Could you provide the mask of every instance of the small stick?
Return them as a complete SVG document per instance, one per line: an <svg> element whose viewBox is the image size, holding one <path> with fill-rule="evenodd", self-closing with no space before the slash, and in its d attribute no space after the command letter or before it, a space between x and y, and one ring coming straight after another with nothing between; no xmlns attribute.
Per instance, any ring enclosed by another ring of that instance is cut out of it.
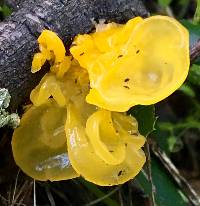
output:
<svg viewBox="0 0 200 206"><path fill-rule="evenodd" d="M150 182L151 186L151 197L149 198L150 204L152 206L156 206L154 192L155 194L155 187L153 183L152 175L151 166L151 159L150 150L148 138L147 139L145 146L145 152L147 155L147 169L148 181Z"/></svg>
<svg viewBox="0 0 200 206"><path fill-rule="evenodd" d="M199 56L200 58L200 39L195 45L190 48L190 60L192 64Z"/></svg>
<svg viewBox="0 0 200 206"><path fill-rule="evenodd" d="M178 185L184 192L184 193L187 197L193 206L199 206L200 204L200 198L198 195L187 181L183 176L182 177L178 170L172 162L168 157L165 152L161 151L161 149L155 144L157 143L153 143L151 146L151 148L153 152L159 159L165 168L170 174Z"/></svg>

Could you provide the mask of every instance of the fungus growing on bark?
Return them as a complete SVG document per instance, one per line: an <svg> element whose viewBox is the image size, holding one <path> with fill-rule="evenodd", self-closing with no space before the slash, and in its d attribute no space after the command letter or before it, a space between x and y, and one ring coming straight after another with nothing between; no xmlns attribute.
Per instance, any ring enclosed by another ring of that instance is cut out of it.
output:
<svg viewBox="0 0 200 206"><path fill-rule="evenodd" d="M188 32L179 22L172 18L165 16L154 16L144 19L137 17L130 20L124 25L109 24L101 30L91 34L77 36L74 41L76 45L70 49L73 56L79 62L82 67L86 68L89 74L91 90L87 96L86 101L99 107L113 111L123 112L135 105L148 105L156 103L167 97L182 85L186 78L188 73L190 60L189 59L189 36ZM132 80L124 83L127 78ZM84 57L78 54L84 52Z"/></svg>
<svg viewBox="0 0 200 206"><path fill-rule="evenodd" d="M35 179L52 181L56 180L71 179L80 175L89 181L104 186L121 184L136 176L142 168L145 162L145 154L141 148L145 142L145 138L139 134L137 120L123 112L137 104L152 104L165 98L177 89L186 78L189 66L189 47L188 32L175 20L169 17L156 16L145 19L138 17L134 18L123 25L112 23L103 27L95 33L79 35L75 38L74 44L70 50L74 58L65 55L64 45L54 32L44 30L39 39L41 52L35 55L33 61L33 72L40 70L46 59L50 62L50 70L32 92L30 96L33 106L22 116L21 125L14 132L12 143L13 152L16 162L24 172Z"/></svg>

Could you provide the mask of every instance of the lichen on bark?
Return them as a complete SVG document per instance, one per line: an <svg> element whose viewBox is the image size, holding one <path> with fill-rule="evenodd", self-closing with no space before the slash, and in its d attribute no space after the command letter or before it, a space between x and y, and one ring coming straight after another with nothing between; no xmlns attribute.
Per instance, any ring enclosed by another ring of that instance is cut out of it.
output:
<svg viewBox="0 0 200 206"><path fill-rule="evenodd" d="M13 113L11 114L7 111L6 110L9 106L10 101L11 97L7 89L3 88L0 88L0 128L6 126L13 127L11 128L16 128L18 125L19 127L20 119L18 115L19 114Z"/></svg>

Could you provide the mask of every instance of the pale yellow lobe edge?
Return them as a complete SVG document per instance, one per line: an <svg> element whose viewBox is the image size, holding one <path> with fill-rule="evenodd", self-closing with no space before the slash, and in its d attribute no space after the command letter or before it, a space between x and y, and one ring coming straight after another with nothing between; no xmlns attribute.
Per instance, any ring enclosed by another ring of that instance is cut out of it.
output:
<svg viewBox="0 0 200 206"><path fill-rule="evenodd" d="M62 108L57 105L54 100L51 99L45 104L41 106L37 107L32 106L22 117L20 126L16 129L15 129L12 140L12 145L13 155L17 165L29 176L37 180L45 181L49 180L54 181L64 180L74 178L79 176L74 170L71 166L69 159L67 155L66 137L64 129L64 125L66 120L66 108Z"/></svg>
<svg viewBox="0 0 200 206"><path fill-rule="evenodd" d="M94 44L99 51L103 53L105 52L112 51L112 50L117 48L126 43L135 26L139 23L143 21L143 18L139 17L134 17L136 18L131 19L124 25L113 23L105 24L101 30L94 33L90 34L92 36L94 43ZM100 27L100 26L101 25L97 26Z"/></svg>
<svg viewBox="0 0 200 206"><path fill-rule="evenodd" d="M122 184L127 181L135 177L139 172L144 164L146 159L144 153L141 149L137 150L132 142L127 141L126 148L126 157L124 161L120 164L116 165L111 165L107 164L96 154L94 149L91 144L88 140L85 133L84 124L80 120L80 112L71 104L69 104L67 109L68 111L68 116L65 128L66 133L67 137L68 153L71 163L76 172L80 174L87 180L96 184L103 186L108 186Z"/></svg>
<svg viewBox="0 0 200 206"><path fill-rule="evenodd" d="M121 137L125 143L127 142L131 142L134 147L135 150L139 150L142 146L143 147L146 141L146 138L139 133L138 129L138 125L137 121L134 117L120 113L114 112L112 112L112 116L113 122L114 127L117 128L118 131Z"/></svg>
<svg viewBox="0 0 200 206"><path fill-rule="evenodd" d="M96 112L89 117L86 123L86 133L94 149L96 154L104 161L108 164L115 165L120 164L125 158L125 145L122 139L120 139L120 135L115 130L113 126L111 116L111 112L109 111L102 110Z"/></svg>

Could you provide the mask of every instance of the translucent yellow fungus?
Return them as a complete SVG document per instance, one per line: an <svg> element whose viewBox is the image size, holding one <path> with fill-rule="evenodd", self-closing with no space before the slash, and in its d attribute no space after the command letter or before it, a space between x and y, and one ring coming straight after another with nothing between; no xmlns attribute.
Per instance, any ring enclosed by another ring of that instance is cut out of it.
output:
<svg viewBox="0 0 200 206"><path fill-rule="evenodd" d="M34 73L38 71L39 71L46 61L46 57L41 53L36 53L34 56L32 63L32 73Z"/></svg>
<svg viewBox="0 0 200 206"><path fill-rule="evenodd" d="M39 85L33 90L32 91L30 97L31 100L35 106L39 106L46 102L51 96L53 97L60 106L65 106L66 104L66 100L64 96L58 81L56 78L56 76L52 74L46 74L42 79Z"/></svg>
<svg viewBox="0 0 200 206"><path fill-rule="evenodd" d="M67 120L65 128L67 137L68 151L69 158L73 168L87 180L99 185L105 186L116 185L121 184L129 180L137 175L141 169L145 161L145 156L143 151L138 148L139 143L137 134L135 133L130 136L124 127L119 123L117 118L113 121L117 121L116 127L107 125L108 130L104 130L102 135L106 135L102 138L101 142L110 146L111 142L108 135L114 132L111 130L118 130L121 140L121 144L125 146L125 159L120 163L115 165L109 164L114 162L103 161L105 160L103 156L104 150L100 156L99 155L101 148L99 149L99 144L91 143L90 139L87 137L85 129L85 121L81 118L82 111L79 110L74 104L70 103L67 108ZM140 142L140 148L145 143L144 136ZM134 142L138 142L136 147ZM128 136L124 137L125 133ZM133 130L137 130L134 127ZM117 147L113 147L114 150ZM113 116L114 118L118 116ZM135 120L133 118L133 123ZM125 116L122 118L126 118Z"/></svg>
<svg viewBox="0 0 200 206"><path fill-rule="evenodd" d="M114 129L111 116L111 112L102 110L95 113L89 117L86 123L86 133L92 145L95 149L95 153L103 160L108 164L117 165L115 164L120 164L125 158L125 145L120 137L119 132Z"/></svg>
<svg viewBox="0 0 200 206"><path fill-rule="evenodd" d="M63 43L61 39L53 32L48 30L44 30L41 34L38 39L38 43L40 44L40 53L36 53L33 58L32 67L32 73L39 71L44 64L46 60L50 60L53 61L54 65L54 70L56 66L57 67L56 72L58 72L58 76L61 77L63 77L64 73L69 69L71 61L70 62L70 57L66 56L65 55L66 51Z"/></svg>
<svg viewBox="0 0 200 206"><path fill-rule="evenodd" d="M95 46L99 51L103 53L106 52L119 48L119 50L121 46L127 42L134 29L137 24L143 21L144 20L140 17L136 17L128 21L125 25L121 25L114 23L105 24L102 29L99 29L97 28L95 33L89 34L91 35ZM102 27L102 25L97 26L100 27Z"/></svg>
<svg viewBox="0 0 200 206"><path fill-rule="evenodd" d="M45 54L45 51L42 50L45 49L49 52L52 52L54 56L56 64L58 62L62 62L65 56L66 51L62 41L54 32L47 30L43 30L43 31L39 37L38 39L38 43L43 46L42 48L40 47L41 48L41 52Z"/></svg>
<svg viewBox="0 0 200 206"><path fill-rule="evenodd" d="M49 180L53 181L73 178L81 175L87 180L102 186L122 184L138 174L145 162L145 155L141 148L145 144L145 139L138 131L138 124L135 118L119 112L127 111L131 107L138 104L153 104L165 98L177 89L183 82L187 76L189 65L189 43L187 30L171 17L155 16L145 19L138 17L130 20L124 25L112 23L105 25L98 25L95 33L79 35L75 38L70 50L74 58L65 55L65 48L60 38L53 32L44 30L38 39L40 52L35 54L32 63L32 72L38 72L47 60L50 65L50 70L32 91L30 97L33 104L22 117L20 126L14 132L12 142L13 155L18 166L28 175L39 180Z"/></svg>
<svg viewBox="0 0 200 206"><path fill-rule="evenodd" d="M67 71L69 70L71 63L71 57L67 56L65 56L59 67L58 71L57 72L57 76L58 78L62 78Z"/></svg>
<svg viewBox="0 0 200 206"><path fill-rule="evenodd" d="M35 106L39 106L43 104L51 97L53 97L56 102L62 107L62 106L66 106L70 98L77 98L77 96L81 96L84 99L89 89L88 87L89 81L87 72L84 69L77 65L72 65L70 69L68 69L68 73L61 78L61 79L57 77L58 76L51 72L46 74L42 79L38 85L33 89L30 95L30 98L32 102Z"/></svg>
<svg viewBox="0 0 200 206"><path fill-rule="evenodd" d="M108 110L115 111L126 111L131 107L138 104L146 105L153 104L165 98L175 91L185 81L189 68L189 38L188 31L178 22L172 18L164 16L154 16L143 20L138 17L131 20L123 26L113 26L89 35L78 35L75 40L74 45L70 50L74 58L77 59L82 67L86 68L89 73L91 90L86 98L87 102Z"/></svg>
<svg viewBox="0 0 200 206"><path fill-rule="evenodd" d="M79 176L74 170L71 165L67 155L66 136L64 130L64 126L66 119L66 115L67 111L66 108L58 106L56 102L52 98L46 102L46 103L42 105L37 107L33 106L23 115L20 125L14 132L12 140L12 146L14 158L18 166L27 174L35 179L44 181L49 180L54 181L68 179L73 178Z"/></svg>
<svg viewBox="0 0 200 206"><path fill-rule="evenodd" d="M91 111L95 111L95 107L85 103L85 97L89 90L88 85L89 81L87 72L76 64L74 62L70 69L68 69L67 74L60 80L55 73L48 73L44 76L39 84L32 92L30 98L34 106L31 106L22 117L20 127L16 129L13 135L12 144L13 154L16 162L21 169L28 175L38 180L49 180L54 181L74 178L79 176L73 169L68 158L67 151L67 142L66 135L64 131L64 126L67 116L67 111L66 106L70 100L76 101L77 107L82 110L84 109L82 116L86 118Z"/></svg>

